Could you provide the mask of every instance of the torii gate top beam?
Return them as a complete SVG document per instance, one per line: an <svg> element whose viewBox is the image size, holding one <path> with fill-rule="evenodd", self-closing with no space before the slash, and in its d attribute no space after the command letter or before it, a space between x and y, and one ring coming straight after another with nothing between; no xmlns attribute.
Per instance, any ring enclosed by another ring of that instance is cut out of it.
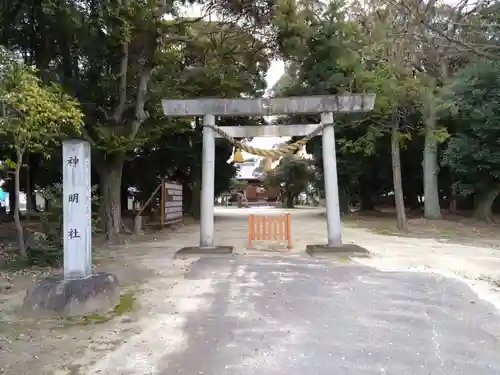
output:
<svg viewBox="0 0 500 375"><path fill-rule="evenodd" d="M207 114L218 116L265 116L289 114L314 114L328 112L346 113L371 111L375 103L376 94L357 94L353 95L336 96L334 95L322 95L298 97L285 97L269 98L247 99L222 99L212 98L196 99L162 100L163 111L166 116L201 116Z"/></svg>

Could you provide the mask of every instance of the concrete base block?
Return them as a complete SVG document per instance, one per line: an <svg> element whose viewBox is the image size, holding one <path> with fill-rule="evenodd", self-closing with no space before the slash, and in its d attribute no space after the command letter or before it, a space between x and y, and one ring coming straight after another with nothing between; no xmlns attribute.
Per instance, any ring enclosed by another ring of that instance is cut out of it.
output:
<svg viewBox="0 0 500 375"><path fill-rule="evenodd" d="M28 290L23 302L22 308L25 312L37 314L49 314L71 316L75 316L106 312L115 307L119 301L120 297L120 290L117 277L112 274L101 272L84 279L64 280L63 275L52 276L35 282Z"/></svg>
<svg viewBox="0 0 500 375"><path fill-rule="evenodd" d="M185 247L180 249L174 254L174 258L182 256L197 256L210 255L229 254L233 254L233 246L216 246L212 248L204 248L197 246L199 247Z"/></svg>
<svg viewBox="0 0 500 375"><path fill-rule="evenodd" d="M358 245L354 244L343 244L340 246L330 246L323 244L315 244L306 246L306 251L309 255L314 256L335 256L337 257L348 256L366 257L370 255L368 250Z"/></svg>

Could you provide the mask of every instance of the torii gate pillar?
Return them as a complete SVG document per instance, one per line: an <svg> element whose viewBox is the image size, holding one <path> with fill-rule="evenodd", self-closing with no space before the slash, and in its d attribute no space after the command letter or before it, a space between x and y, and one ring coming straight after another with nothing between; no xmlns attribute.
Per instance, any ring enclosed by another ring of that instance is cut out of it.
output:
<svg viewBox="0 0 500 375"><path fill-rule="evenodd" d="M260 99L209 99L161 100L165 116L203 116L203 125L215 125L215 116L263 116L301 114L321 114L321 124L333 124L333 113L365 112L373 109L375 101L375 94L338 96L330 95ZM327 220L328 243L319 245L308 245L306 251L312 255L316 253L363 253L367 251L355 245L342 245L335 145L335 136L333 126L329 126L324 129L322 139ZM208 127L203 127L203 134L200 241L200 246L181 249L178 254L223 253L232 253L232 246L215 246L214 209L215 145L214 139L217 135ZM300 125L243 126L224 127L224 131L234 137L256 137L305 136L315 129L319 124Z"/></svg>

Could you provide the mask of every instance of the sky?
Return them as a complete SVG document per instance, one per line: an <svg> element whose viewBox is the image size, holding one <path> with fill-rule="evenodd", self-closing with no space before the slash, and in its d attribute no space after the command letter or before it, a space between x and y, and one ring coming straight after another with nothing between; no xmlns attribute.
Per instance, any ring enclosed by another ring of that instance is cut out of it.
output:
<svg viewBox="0 0 500 375"><path fill-rule="evenodd" d="M270 65L270 67L266 75L267 89L271 89L280 78L284 72L284 62L281 60L273 60ZM271 148L276 144L288 139L290 137L255 137L251 142L247 142L251 145L258 148L263 148L267 149ZM249 158L251 155L243 152L245 158Z"/></svg>
<svg viewBox="0 0 500 375"><path fill-rule="evenodd" d="M268 90L272 88L284 73L284 62L281 60L273 60L270 65L270 67L266 75L267 89ZM256 137L249 143L255 147L266 148L270 148L277 143L289 137L282 138L278 137Z"/></svg>

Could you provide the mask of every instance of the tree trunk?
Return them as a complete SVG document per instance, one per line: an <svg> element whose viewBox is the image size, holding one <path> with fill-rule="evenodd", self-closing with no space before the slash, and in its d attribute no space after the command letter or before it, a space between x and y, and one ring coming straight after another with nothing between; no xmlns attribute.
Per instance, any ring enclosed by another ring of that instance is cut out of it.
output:
<svg viewBox="0 0 500 375"><path fill-rule="evenodd" d="M411 210L418 210L420 209L420 205L418 197L419 195L417 191L414 187L416 185L409 183L405 183L403 187L404 195L404 201L405 207L407 207Z"/></svg>
<svg viewBox="0 0 500 375"><path fill-rule="evenodd" d="M370 195L361 195L360 200L360 211L371 211L375 210L375 203L372 196Z"/></svg>
<svg viewBox="0 0 500 375"><path fill-rule="evenodd" d="M33 212L39 212L36 202L36 195L35 188L38 182L38 176L37 172L39 168L41 161L41 156L38 154L29 154L26 159L26 163L28 171L27 174L27 181L29 181L29 187L30 196L29 194L30 202L30 207Z"/></svg>
<svg viewBox="0 0 500 375"><path fill-rule="evenodd" d="M119 234L121 229L121 194L122 174L125 154L118 153L104 156L100 161L98 166L98 170L100 181L100 206L101 222L102 228L105 233L108 244L116 244L120 242Z"/></svg>
<svg viewBox="0 0 500 375"><path fill-rule="evenodd" d="M243 206L242 199L243 201L242 195L241 193L237 193L236 197L237 201L237 206L238 208L242 208Z"/></svg>
<svg viewBox="0 0 500 375"><path fill-rule="evenodd" d="M453 214L456 214L457 212L457 197L454 190L453 185L454 187L454 178L452 173L451 182L451 186L449 190L449 199L448 197L449 203L449 212Z"/></svg>
<svg viewBox="0 0 500 375"><path fill-rule="evenodd" d="M190 216L192 216L195 220L199 220L201 217L201 181L199 180L195 180L191 185L191 196L189 212ZM241 197L239 195L238 198L238 207L241 201Z"/></svg>
<svg viewBox="0 0 500 375"><path fill-rule="evenodd" d="M292 194L288 192L285 195L285 200L284 204L285 208L294 208L293 199L294 198Z"/></svg>
<svg viewBox="0 0 500 375"><path fill-rule="evenodd" d="M489 190L485 193L479 196L478 200L473 216L478 219L483 220L489 223L493 222L492 206L496 198L500 192L500 188L496 187Z"/></svg>
<svg viewBox="0 0 500 375"><path fill-rule="evenodd" d="M21 257L27 258L27 253L24 238L23 228L20 219L20 173L22 164L23 154L22 150L16 150L16 156L17 156L15 172L14 182L14 186L15 206L13 215L18 239L18 244Z"/></svg>
<svg viewBox="0 0 500 375"><path fill-rule="evenodd" d="M9 195L9 216L14 216L14 213L17 206L16 207L16 202L15 183L12 179L8 179L7 187Z"/></svg>
<svg viewBox="0 0 500 375"><path fill-rule="evenodd" d="M407 230L407 221L404 202L404 196L402 184L400 149L399 138L398 125L397 121L393 121L391 135L391 156L392 162L393 184L396 211L397 227L400 230Z"/></svg>
<svg viewBox="0 0 500 375"><path fill-rule="evenodd" d="M341 215L345 215L350 214L350 208L349 195L345 189L339 187L339 203L340 213Z"/></svg>
<svg viewBox="0 0 500 375"><path fill-rule="evenodd" d="M436 113L435 98L433 92L429 92L427 95L427 101L426 106L427 114L425 124L425 142L423 154L423 168L424 190L424 217L430 219L441 219L441 214L439 197L438 180L439 169L438 164L438 143L434 133L436 129Z"/></svg>
<svg viewBox="0 0 500 375"><path fill-rule="evenodd" d="M454 196L450 196L449 203L449 212L453 214L456 214L457 212L457 198L453 195Z"/></svg>
<svg viewBox="0 0 500 375"><path fill-rule="evenodd" d="M128 204L129 198L128 187L127 185L122 183L121 190L121 204L123 211L128 211ZM133 210L133 206L132 209L130 210Z"/></svg>
<svg viewBox="0 0 500 375"><path fill-rule="evenodd" d="M27 159L25 172L26 174L25 188L26 202L26 208L25 219L28 223L29 222L31 218L31 213L33 210L33 200L32 202L33 192L31 178L30 174L29 161L29 151L27 154L26 160Z"/></svg>
<svg viewBox="0 0 500 375"><path fill-rule="evenodd" d="M373 190L370 184L363 178L361 178L360 183L360 211L371 211L375 209L375 203L373 198L373 194L372 192Z"/></svg>

